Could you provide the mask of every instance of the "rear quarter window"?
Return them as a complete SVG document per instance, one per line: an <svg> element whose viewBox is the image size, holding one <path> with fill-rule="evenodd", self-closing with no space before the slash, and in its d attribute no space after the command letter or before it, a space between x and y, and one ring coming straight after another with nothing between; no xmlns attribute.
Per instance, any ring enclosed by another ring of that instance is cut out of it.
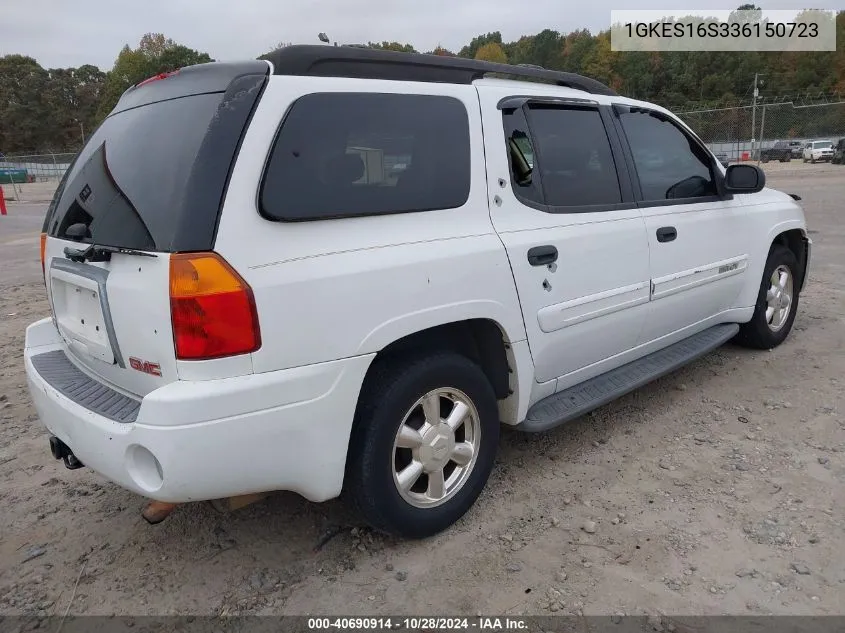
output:
<svg viewBox="0 0 845 633"><path fill-rule="evenodd" d="M301 221L458 208L468 201L471 181L471 155L468 116L464 104L456 98L444 96L370 93L315 93L298 98L286 115L267 163L260 193L260 213L268 219L280 221Z"/></svg>

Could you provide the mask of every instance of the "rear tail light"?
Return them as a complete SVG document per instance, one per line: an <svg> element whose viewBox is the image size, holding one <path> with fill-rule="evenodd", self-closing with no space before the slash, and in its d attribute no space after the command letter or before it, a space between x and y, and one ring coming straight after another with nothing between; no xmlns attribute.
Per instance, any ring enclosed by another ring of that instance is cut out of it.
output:
<svg viewBox="0 0 845 633"><path fill-rule="evenodd" d="M261 346L260 332L255 303L251 288L225 260L214 252L172 254L170 261L170 301L174 340L177 359L196 360L217 358L253 352Z"/></svg>
<svg viewBox="0 0 845 633"><path fill-rule="evenodd" d="M42 274L44 278L46 284L46 268L45 263L46 249L46 245L47 233L40 233L40 256L42 268Z"/></svg>

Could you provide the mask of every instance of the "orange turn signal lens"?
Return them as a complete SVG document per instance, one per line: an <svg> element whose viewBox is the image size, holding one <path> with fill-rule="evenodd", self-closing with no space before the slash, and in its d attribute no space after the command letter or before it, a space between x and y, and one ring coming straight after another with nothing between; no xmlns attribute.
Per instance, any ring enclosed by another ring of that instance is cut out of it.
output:
<svg viewBox="0 0 845 633"><path fill-rule="evenodd" d="M46 266L45 262L46 252L46 245L47 233L40 233L40 256L42 268L42 273L46 282Z"/></svg>

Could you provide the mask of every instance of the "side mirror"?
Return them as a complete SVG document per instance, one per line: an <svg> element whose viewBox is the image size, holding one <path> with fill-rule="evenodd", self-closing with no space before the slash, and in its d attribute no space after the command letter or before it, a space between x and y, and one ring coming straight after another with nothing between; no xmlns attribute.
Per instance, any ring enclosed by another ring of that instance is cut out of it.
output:
<svg viewBox="0 0 845 633"><path fill-rule="evenodd" d="M726 191L733 193L755 193L761 191L765 186L765 174L762 169L755 165L743 164L732 164L726 170L724 182Z"/></svg>

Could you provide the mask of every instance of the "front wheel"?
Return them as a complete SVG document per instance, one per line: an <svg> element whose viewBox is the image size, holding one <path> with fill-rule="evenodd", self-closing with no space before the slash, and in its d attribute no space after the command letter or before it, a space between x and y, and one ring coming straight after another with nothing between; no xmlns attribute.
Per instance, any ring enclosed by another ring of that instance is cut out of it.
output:
<svg viewBox="0 0 845 633"><path fill-rule="evenodd" d="M753 316L749 322L742 325L735 341L744 346L757 349L771 349L781 344L786 338L791 330L796 315L799 297L798 264L795 256L786 246L774 245L767 260Z"/></svg>
<svg viewBox="0 0 845 633"><path fill-rule="evenodd" d="M482 491L492 469L499 438L499 416L495 394L485 374L477 364L456 353L444 352L418 357L378 361L367 380L359 404L351 438L344 492L366 521L376 529L407 538L425 538L446 529L467 512Z"/></svg>

